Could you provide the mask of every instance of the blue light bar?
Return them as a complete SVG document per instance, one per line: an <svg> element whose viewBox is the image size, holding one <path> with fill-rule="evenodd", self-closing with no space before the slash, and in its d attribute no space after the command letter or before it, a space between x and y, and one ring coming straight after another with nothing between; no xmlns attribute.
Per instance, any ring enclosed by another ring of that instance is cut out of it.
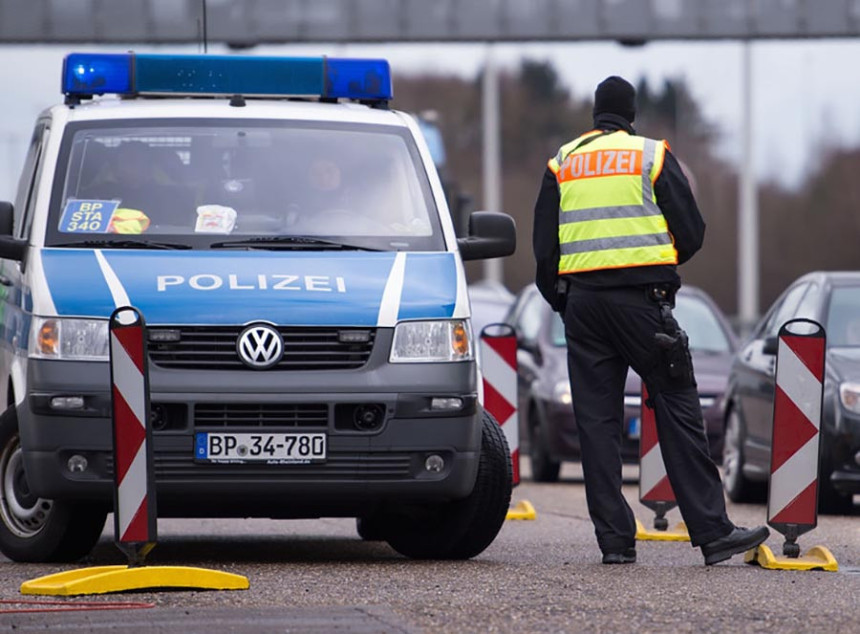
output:
<svg viewBox="0 0 860 634"><path fill-rule="evenodd" d="M330 98L373 99L389 100L393 98L393 93L390 69L388 61L384 59L367 59L325 58L326 66L325 96Z"/></svg>
<svg viewBox="0 0 860 634"><path fill-rule="evenodd" d="M85 94L89 95L111 93L128 94L132 89L131 85L132 69L132 56L128 54L100 54L96 55L78 54L73 53L66 56L64 60L62 84L63 93L67 95L76 94Z"/></svg>
<svg viewBox="0 0 860 634"><path fill-rule="evenodd" d="M160 55L135 55L135 86L139 94L198 94L207 95L218 94L256 96L313 96L322 93L322 58L283 58L271 57L186 55L182 56Z"/></svg>
<svg viewBox="0 0 860 634"><path fill-rule="evenodd" d="M387 60L313 57L281 57L247 56L72 53L65 57L63 72L63 92L68 96L87 97L104 94L135 95L176 95L191 96L233 95L275 97L295 96L376 101L387 101L393 97L390 68Z"/></svg>

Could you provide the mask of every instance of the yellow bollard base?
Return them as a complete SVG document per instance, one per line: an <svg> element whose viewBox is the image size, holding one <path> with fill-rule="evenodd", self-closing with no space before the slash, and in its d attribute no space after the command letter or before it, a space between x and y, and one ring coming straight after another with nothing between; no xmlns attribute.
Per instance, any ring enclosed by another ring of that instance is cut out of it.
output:
<svg viewBox="0 0 860 634"><path fill-rule="evenodd" d="M40 595L69 596L107 593L160 588L181 589L242 590L250 587L247 577L230 573L193 567L171 566L142 566L131 568L119 565L86 568L68 571L45 576L25 582L21 585L20 592L26 595Z"/></svg>
<svg viewBox="0 0 860 634"><path fill-rule="evenodd" d="M535 520L537 516L536 511L532 504L526 500L522 500L507 512L506 519L509 520Z"/></svg>
<svg viewBox="0 0 860 634"><path fill-rule="evenodd" d="M762 545L745 553L744 560L747 563L769 569L790 570L801 570L838 571L838 564L830 551L825 546L814 546L802 555L796 558L775 555L767 545Z"/></svg>
<svg viewBox="0 0 860 634"><path fill-rule="evenodd" d="M671 527L664 531L654 530L647 530L643 524L637 518L636 523L636 532L635 539L642 541L690 541L690 537L684 522L680 522L673 527Z"/></svg>

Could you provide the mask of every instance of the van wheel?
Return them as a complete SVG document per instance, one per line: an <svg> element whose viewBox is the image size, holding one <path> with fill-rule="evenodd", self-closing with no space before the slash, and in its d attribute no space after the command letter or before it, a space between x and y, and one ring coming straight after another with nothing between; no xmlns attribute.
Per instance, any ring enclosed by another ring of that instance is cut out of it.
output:
<svg viewBox="0 0 860 634"><path fill-rule="evenodd" d="M766 486L752 481L744 475L743 470L745 460L743 447L745 440L745 430L741 418L736 409L732 407L727 417L724 437L723 456L722 463L724 475L723 480L723 486L730 500L737 503L750 502L764 502L766 498Z"/></svg>
<svg viewBox="0 0 860 634"><path fill-rule="evenodd" d="M499 425L488 412L482 412L482 439L478 470L474 487L470 495L463 499L441 504L410 508L406 514L390 515L386 540L399 554L418 559L467 559L478 555L492 543L503 525L509 508L512 486L512 464L507 443Z"/></svg>
<svg viewBox="0 0 860 634"><path fill-rule="evenodd" d="M74 561L89 553L101 535L107 514L103 507L90 503L74 503L54 501L36 496L30 490L24 469L16 409L11 405L0 417L0 551L11 560L19 562L67 562Z"/></svg>
<svg viewBox="0 0 860 634"><path fill-rule="evenodd" d="M360 538L365 541L385 541L386 523L385 515L377 514L368 516L360 517L356 518L356 529Z"/></svg>

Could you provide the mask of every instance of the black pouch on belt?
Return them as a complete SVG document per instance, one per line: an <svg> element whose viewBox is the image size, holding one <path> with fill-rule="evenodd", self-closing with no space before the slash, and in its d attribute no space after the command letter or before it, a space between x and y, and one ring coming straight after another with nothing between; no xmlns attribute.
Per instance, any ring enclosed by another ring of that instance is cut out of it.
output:
<svg viewBox="0 0 860 634"><path fill-rule="evenodd" d="M680 327L672 314L672 306L670 302L674 297L666 297L649 291L649 297L659 303L663 332L655 333L655 342L663 353L669 377L676 383L676 387L684 387L695 386L695 381L687 334Z"/></svg>

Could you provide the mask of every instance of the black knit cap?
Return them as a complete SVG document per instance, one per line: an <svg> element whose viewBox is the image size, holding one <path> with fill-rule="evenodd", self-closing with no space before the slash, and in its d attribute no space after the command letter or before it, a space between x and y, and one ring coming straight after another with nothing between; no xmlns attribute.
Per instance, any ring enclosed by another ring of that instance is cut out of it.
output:
<svg viewBox="0 0 860 634"><path fill-rule="evenodd" d="M600 114L605 113L615 114L623 117L630 123L634 122L636 110L635 103L636 90L629 82L618 76L610 76L599 84L595 92L593 113L595 117Z"/></svg>

